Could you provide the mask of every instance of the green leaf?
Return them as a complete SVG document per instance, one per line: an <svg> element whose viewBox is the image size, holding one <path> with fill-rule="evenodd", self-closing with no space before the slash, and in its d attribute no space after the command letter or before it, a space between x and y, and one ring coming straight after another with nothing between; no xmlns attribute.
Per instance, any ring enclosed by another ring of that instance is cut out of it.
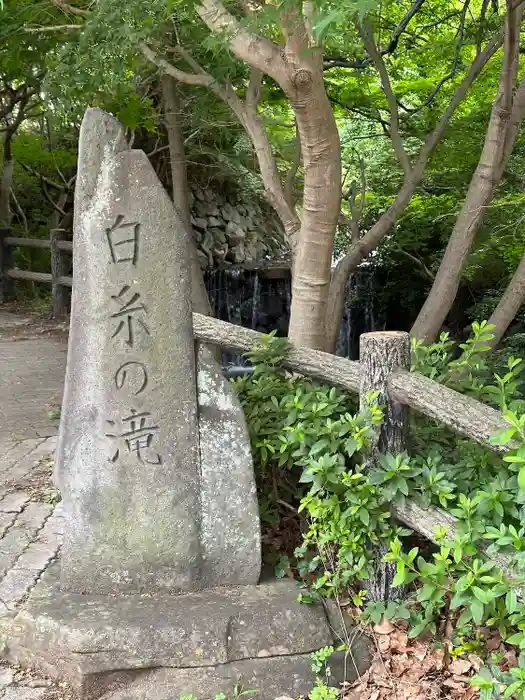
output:
<svg viewBox="0 0 525 700"><path fill-rule="evenodd" d="M371 10L375 9L376 5L379 4L379 0L357 0L357 4L358 20L361 22L364 18Z"/></svg>
<svg viewBox="0 0 525 700"><path fill-rule="evenodd" d="M520 469L518 476L518 485L521 490L525 490L525 466Z"/></svg>
<svg viewBox="0 0 525 700"><path fill-rule="evenodd" d="M508 613L515 613L518 607L518 602L516 593L514 589L512 589L506 594L505 603Z"/></svg>
<svg viewBox="0 0 525 700"><path fill-rule="evenodd" d="M484 590L474 585L471 589L478 601L484 604L488 604L494 599L490 592Z"/></svg>
<svg viewBox="0 0 525 700"><path fill-rule="evenodd" d="M503 430L490 437L489 442L494 445L506 445L514 436L516 432L516 428L509 428L504 430Z"/></svg>
<svg viewBox="0 0 525 700"><path fill-rule="evenodd" d="M344 11L340 8L335 8L319 21L316 23L314 28L317 40L320 41L326 33L331 24L336 22L344 16Z"/></svg>
<svg viewBox="0 0 525 700"><path fill-rule="evenodd" d="M514 694L517 690L519 690L522 685L523 681L516 681L506 688L505 692L503 693L504 697L509 697Z"/></svg>
<svg viewBox="0 0 525 700"><path fill-rule="evenodd" d="M477 625L481 625L483 620L484 612L484 606L482 602L478 599L472 601L471 606L472 617L474 621Z"/></svg>

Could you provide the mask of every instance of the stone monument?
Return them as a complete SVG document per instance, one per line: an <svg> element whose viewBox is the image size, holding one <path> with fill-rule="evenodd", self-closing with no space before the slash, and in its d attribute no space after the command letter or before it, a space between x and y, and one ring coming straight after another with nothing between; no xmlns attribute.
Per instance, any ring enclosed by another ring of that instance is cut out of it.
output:
<svg viewBox="0 0 525 700"><path fill-rule="evenodd" d="M66 532L61 557L59 582L41 585L13 621L7 643L8 658L70 681L84 698L106 697L115 700L172 700L183 695L195 695L201 700L230 692L236 683L259 690L259 698L304 694L313 686L308 653L334 642L333 631L324 608L298 605L293 582L259 582L261 563L259 518L248 434L240 406L211 352L195 349L192 330L189 246L173 206L143 151L128 149L123 127L110 116L94 108L86 113L81 130L74 223L74 280L67 371L55 475L62 493Z"/></svg>

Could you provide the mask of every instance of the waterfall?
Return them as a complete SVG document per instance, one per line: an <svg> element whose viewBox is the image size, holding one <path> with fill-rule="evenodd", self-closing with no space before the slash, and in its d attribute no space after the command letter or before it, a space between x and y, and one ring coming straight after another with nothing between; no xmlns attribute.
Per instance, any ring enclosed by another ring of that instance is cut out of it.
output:
<svg viewBox="0 0 525 700"><path fill-rule="evenodd" d="M289 269L245 269L233 266L229 268L209 270L204 273L205 282L214 315L221 320L265 333L276 330L279 336L287 336L291 305L291 285ZM376 301L378 286L371 269L363 269L351 276L346 284L343 320L337 346L337 355L357 360L359 352L359 336L365 332L384 329L385 321ZM231 352L223 352L222 357L224 367L245 367L249 364L242 355Z"/></svg>

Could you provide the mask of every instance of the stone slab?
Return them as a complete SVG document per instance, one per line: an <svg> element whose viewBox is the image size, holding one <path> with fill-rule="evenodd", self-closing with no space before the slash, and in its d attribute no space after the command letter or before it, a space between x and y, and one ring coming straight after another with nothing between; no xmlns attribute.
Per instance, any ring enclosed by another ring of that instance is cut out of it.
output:
<svg viewBox="0 0 525 700"><path fill-rule="evenodd" d="M28 666L53 677L67 680L85 697L93 697L107 689L109 682L129 682L138 671L155 668L195 668L229 666L243 660L302 656L334 642L334 637L323 607L297 604L297 588L292 582L280 581L253 586L224 588L176 596L158 595L83 596L76 594L61 594L56 586L44 587L44 593L37 587L21 611L5 626L1 636L7 647L6 656L8 661Z"/></svg>
<svg viewBox="0 0 525 700"><path fill-rule="evenodd" d="M55 476L63 497L66 526L62 558L62 583L65 590L80 593L144 592L193 590L200 587L200 514L197 407L188 245L174 215L174 207L143 151L128 150L124 128L112 117L99 110L87 110L80 133L78 173L75 194L74 251L74 279L66 377Z"/></svg>
<svg viewBox="0 0 525 700"><path fill-rule="evenodd" d="M295 698L307 695L315 683L315 675L311 672L309 655L291 655L293 656L264 659L250 659L210 668L180 669L160 669L141 676L122 689L111 692L104 696L104 700L178 700L182 697L194 696L201 700L214 700L217 694L222 692L229 698L234 697L234 687L239 686L245 690L257 690L256 694L245 696L257 700L273 700L284 695Z"/></svg>
<svg viewBox="0 0 525 700"><path fill-rule="evenodd" d="M212 352L205 346L200 345L197 355L197 379L202 518L200 538L202 549L202 577L208 586L257 584L261 571L261 540L259 510L248 429L240 402L234 389L224 377L222 369Z"/></svg>
<svg viewBox="0 0 525 700"><path fill-rule="evenodd" d="M45 599L31 599L14 621L12 633L20 647L32 648L33 652L46 654L46 647L55 645L50 654L59 655L83 674L105 673L113 670L147 668L158 666L191 667L219 664L245 658L287 655L314 650L332 642L332 637L323 608L297 604L297 587L287 582L278 582L244 587L217 589L177 596L140 596L102 597L62 594L56 589Z"/></svg>

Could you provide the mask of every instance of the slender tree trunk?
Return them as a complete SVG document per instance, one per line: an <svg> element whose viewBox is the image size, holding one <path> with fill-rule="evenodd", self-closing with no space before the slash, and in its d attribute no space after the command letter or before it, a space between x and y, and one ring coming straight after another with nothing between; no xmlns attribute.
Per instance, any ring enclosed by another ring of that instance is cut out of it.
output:
<svg viewBox="0 0 525 700"><path fill-rule="evenodd" d="M3 169L0 181L0 227L9 227L11 223L10 195L13 182L14 164L11 147L12 141L12 134L10 130L6 130L3 141Z"/></svg>
<svg viewBox="0 0 525 700"><path fill-rule="evenodd" d="M525 254L524 254L516 270L499 303L489 319L488 323L496 326L494 333L495 336L489 344L493 347L497 346L506 332L525 300Z"/></svg>
<svg viewBox="0 0 525 700"><path fill-rule="evenodd" d="M321 67L310 71L297 70L292 79L296 92L291 98L300 138L305 173L301 227L294 262L292 288L292 300L289 336L294 343L323 351L326 346L325 324L328 306L334 236L340 212L341 188L341 164L339 136L332 108L326 95Z"/></svg>
<svg viewBox="0 0 525 700"><path fill-rule="evenodd" d="M422 177L422 172L419 178L415 175L401 187L394 201L385 213L370 230L366 236L354 244L348 253L338 263L333 271L331 280L325 332L326 339L325 348L328 352L335 352L344 311L346 283L349 277L377 246L405 210Z"/></svg>
<svg viewBox="0 0 525 700"><path fill-rule="evenodd" d="M431 341L436 338L451 308L458 290L462 273L475 238L485 218L487 207L491 202L513 148L517 131L513 129L513 96L518 68L519 30L522 12L510 9L511 0L508 0L503 66L500 78L498 94L494 102L482 152L478 165L471 180L467 194L457 219L430 292L412 328L411 334L418 339Z"/></svg>
<svg viewBox="0 0 525 700"><path fill-rule="evenodd" d="M180 122L181 107L176 80L168 75L163 75L162 80L165 124L168 136L172 179L172 195L174 204L191 244L191 260L192 302L193 310L204 315L211 315L211 308L198 257L191 221L190 198L183 135Z"/></svg>

